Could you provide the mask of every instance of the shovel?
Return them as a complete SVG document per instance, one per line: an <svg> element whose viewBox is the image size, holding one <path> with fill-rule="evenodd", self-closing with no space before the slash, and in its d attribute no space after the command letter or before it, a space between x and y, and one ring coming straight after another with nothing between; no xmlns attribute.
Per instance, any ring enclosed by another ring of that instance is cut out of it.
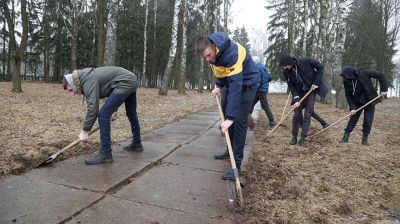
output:
<svg viewBox="0 0 400 224"><path fill-rule="evenodd" d="M335 125L346 118L352 115L351 114L350 112L349 114L339 119L339 120L325 128L310 136L310 138L312 138L324 131ZM356 113L373 102L383 96L381 95L380 95L376 97L361 107L359 108L355 111Z"/></svg>
<svg viewBox="0 0 400 224"><path fill-rule="evenodd" d="M50 164L52 162L58 157L63 154L63 152L79 143L80 141L79 137L78 139L73 142L67 146L55 153L49 157L48 158L37 165L36 168ZM91 135L98 130L99 130L99 127L96 127L96 128L92 130L89 132L89 136Z"/></svg>
<svg viewBox="0 0 400 224"><path fill-rule="evenodd" d="M235 159L234 159L232 147L229 134L227 130L224 133L226 140L228 148L228 151L233 172L234 173L235 181L229 180L225 180L227 181L228 199L230 204L233 204L234 208L238 209L239 210L244 208L244 203L242 191L238 173L238 168L237 170ZM218 97L216 97L216 99L222 123L223 122L226 121L225 120L220 101Z"/></svg>

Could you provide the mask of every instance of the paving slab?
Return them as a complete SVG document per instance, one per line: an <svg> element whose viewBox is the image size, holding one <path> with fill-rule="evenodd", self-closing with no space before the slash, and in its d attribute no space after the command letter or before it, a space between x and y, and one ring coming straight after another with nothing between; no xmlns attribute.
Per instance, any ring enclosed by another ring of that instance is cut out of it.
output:
<svg viewBox="0 0 400 224"><path fill-rule="evenodd" d="M154 143L143 142L144 148L144 152L126 152L119 148L116 148L113 153L114 162L110 163L91 166L85 165L84 162L85 157L80 157L76 159L71 159L59 162L53 166L36 169L30 172L25 176L31 179L37 179L48 182L71 186L81 189L89 189L97 191L104 192L115 186L124 180L143 169L152 162L156 161L167 154L175 148L178 144Z"/></svg>
<svg viewBox="0 0 400 224"><path fill-rule="evenodd" d="M190 118L184 118L178 121L181 122L200 122L204 124L204 125L208 124L206 125L210 126L214 125L217 121L218 120L212 119L205 119L207 120L203 119L195 118L196 117L192 118L194 117Z"/></svg>
<svg viewBox="0 0 400 224"><path fill-rule="evenodd" d="M0 223L57 223L62 221L71 216L83 208L100 199L103 195L97 193L70 188L63 186L30 179L20 176L13 176L4 180L0 181Z"/></svg>
<svg viewBox="0 0 400 224"><path fill-rule="evenodd" d="M221 180L221 174L217 172L208 171L171 165L164 165L151 170L120 190L114 195L125 199L147 203L163 207L210 216L225 216L229 217L230 213L227 204L226 185L225 181Z"/></svg>
<svg viewBox="0 0 400 224"><path fill-rule="evenodd" d="M177 150L165 159L166 162L170 162L176 165L194 168L209 170L213 171L220 172L224 171L229 166L229 162L225 161L217 160L214 159L214 154L219 153L214 149L207 148L203 147L200 147L196 144L193 145L185 146Z"/></svg>
<svg viewBox="0 0 400 224"><path fill-rule="evenodd" d="M192 213L146 204L109 196L107 196L104 200L91 207L72 219L68 223L72 224L81 223L110 223L133 224L169 224L173 223L180 224L202 224L206 223L225 224L233 223L228 217L220 216L208 216Z"/></svg>
<svg viewBox="0 0 400 224"><path fill-rule="evenodd" d="M192 114L186 117L188 119L197 120L210 121L214 121L214 122L220 119L219 114L211 115L203 115L199 114L195 113L197 114Z"/></svg>
<svg viewBox="0 0 400 224"><path fill-rule="evenodd" d="M197 135L184 134L180 134L164 133L151 132L151 133L146 134L142 137L142 141L152 142L163 143L173 143L184 144L187 142L189 142L197 136ZM129 144L131 142L126 142L125 145Z"/></svg>
<svg viewBox="0 0 400 224"><path fill-rule="evenodd" d="M142 141L144 148L144 152L126 152L121 148L130 142L123 142L113 146L114 163L89 166L84 164L85 157L73 158L56 163L51 166L33 170L21 176L13 176L0 182L0 223L55 223L62 222L78 212L80 213L68 223L232 223L232 215L227 200L226 182L221 179L222 171L231 166L228 161L214 160L213 155L225 149L225 138L220 135L217 108L210 109L193 114L177 122L162 127L143 136ZM249 131L243 164L245 167L254 135ZM113 188L117 193L104 193ZM161 165L152 166L162 158ZM132 177L130 183L124 181ZM142 170L146 171L138 175Z"/></svg>
<svg viewBox="0 0 400 224"><path fill-rule="evenodd" d="M209 128L206 126L202 126L184 125L180 125L176 123L172 123L174 124L169 124L164 126L160 128L153 132L167 134L183 134L188 135L186 134L193 135L199 135L203 132L207 130Z"/></svg>
<svg viewBox="0 0 400 224"><path fill-rule="evenodd" d="M188 126L205 126L209 127L215 123L217 121L211 120L213 121L206 121L194 119L188 119L190 118L183 120L181 120L178 122L176 124Z"/></svg>

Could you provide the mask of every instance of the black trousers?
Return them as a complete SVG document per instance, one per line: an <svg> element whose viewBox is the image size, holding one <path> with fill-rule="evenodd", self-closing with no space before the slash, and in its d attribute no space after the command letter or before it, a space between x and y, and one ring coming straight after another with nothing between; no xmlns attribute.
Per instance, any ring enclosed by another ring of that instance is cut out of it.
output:
<svg viewBox="0 0 400 224"><path fill-rule="evenodd" d="M252 106L251 111L252 112L256 103L257 103L259 100L262 108L265 112L268 118L269 122L274 122L274 118L271 109L270 109L267 97L267 93L263 92L257 92L254 99Z"/></svg>
<svg viewBox="0 0 400 224"><path fill-rule="evenodd" d="M345 129L346 132L352 132L356 125L362 112L363 111L364 111L363 130L362 129L363 134L369 135L370 133L374 117L375 105L370 104L361 110L356 113L355 115L351 116ZM357 107L358 108L364 105L361 104L358 104Z"/></svg>
<svg viewBox="0 0 400 224"><path fill-rule="evenodd" d="M313 112L311 115L311 117L318 121L322 126L326 125L327 123L324 119L317 114L318 113ZM303 116L301 119L300 126L302 126L303 118Z"/></svg>
<svg viewBox="0 0 400 224"><path fill-rule="evenodd" d="M304 138L306 137L310 127L310 123L312 114L314 111L314 107L316 94L315 93L311 93L306 99L304 99L300 106L295 109L292 121L292 136L297 137L301 120L303 120L302 124L302 128L301 137ZM302 111L304 108L304 118L302 115ZM305 94L305 93L300 96L301 99Z"/></svg>

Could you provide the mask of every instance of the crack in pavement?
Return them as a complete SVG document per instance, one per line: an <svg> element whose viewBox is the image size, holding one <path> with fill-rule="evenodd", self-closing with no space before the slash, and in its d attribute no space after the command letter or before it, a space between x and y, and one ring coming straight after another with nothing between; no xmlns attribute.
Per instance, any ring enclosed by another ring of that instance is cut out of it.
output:
<svg viewBox="0 0 400 224"><path fill-rule="evenodd" d="M183 146L188 145L198 139L214 126L219 120L218 118L214 123L210 125L203 131L191 139L182 144L179 144L168 153L156 161L152 162L147 165L142 169L126 178L121 181L103 192L93 191L93 189L88 189L76 187L71 186L63 184L57 184L65 187L69 187L74 189L85 190L97 193L102 193L103 195L98 199L86 206L58 223L63 224L71 220L83 212L87 209L90 208L102 200L107 196L111 196L116 197L114 194L120 190L125 186L131 183L136 179L140 177L154 168L160 166L165 163L163 160ZM159 207L164 208L163 206L153 205ZM174 209L178 211L185 212L183 211ZM187 213L191 214L190 212L186 212ZM196 214L199 215L204 215L202 214ZM153 204L148 204L151 205ZM171 209L173 208L168 208ZM192 213L195 214L197 213Z"/></svg>

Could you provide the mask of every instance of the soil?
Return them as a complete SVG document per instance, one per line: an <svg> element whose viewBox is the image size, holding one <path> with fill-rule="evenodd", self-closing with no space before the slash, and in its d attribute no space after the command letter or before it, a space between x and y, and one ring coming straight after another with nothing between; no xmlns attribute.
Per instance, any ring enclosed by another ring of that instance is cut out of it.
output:
<svg viewBox="0 0 400 224"><path fill-rule="evenodd" d="M0 82L0 178L13 174L20 174L31 169L54 153L76 140L81 130L86 112L86 107L82 96L73 96L64 91L61 84L51 84L22 82L23 93L11 93L12 84L8 82ZM142 134L147 133L164 125L180 119L194 112L215 106L215 102L208 90L201 94L193 90L186 91L185 95L178 94L176 90L168 90L168 96L158 96L158 89L144 88L139 88L137 92L138 106L137 110ZM118 112L120 118L111 125L111 137L113 142L127 141L132 138L128 119L125 115L125 110L123 105ZM59 158L63 160L69 158L93 153L99 149L99 133L97 132L86 142L67 150L64 155Z"/></svg>
<svg viewBox="0 0 400 224"><path fill-rule="evenodd" d="M400 223L400 115L400 98L389 98L376 106L375 117L369 140L371 145L367 146L361 145L362 129L362 116L360 119L347 144L339 143L347 123L347 119L311 139L306 139L306 147L288 145L291 138L291 115L282 123L288 127L280 126L267 138L266 119L265 113L261 111L256 130L256 143L252 151L245 176L247 183L244 189L244 195L246 202L246 211L239 216L240 223L386 223ZM316 103L315 111L331 124L348 114L348 111L337 109L330 105ZM282 94L269 94L268 98L275 117L280 118L287 96ZM321 125L312 119L310 135L322 129Z"/></svg>
<svg viewBox="0 0 400 224"><path fill-rule="evenodd" d="M267 139L266 117L262 110L256 128L256 142L251 153L247 169L242 175L247 179L243 192L246 204L245 211L237 215L238 223L275 223L279 224L304 223L397 223L400 218L400 98L390 98L377 105L369 146L361 146L362 126L362 116L350 138L349 143L345 144L339 143L346 123L346 119L312 139L306 140L306 147L290 146L291 115ZM12 174L20 174L31 169L48 156L77 139L85 114L86 107L79 96L74 97L65 92L59 84L27 83L22 84L24 92L19 94L11 93L11 83L0 83L0 179ZM186 95L178 95L175 90L170 90L168 96L157 96L158 89L138 88L138 111L142 132L146 133L200 110L215 106L210 93L199 94L195 91L188 91ZM112 138L115 143L131 139L129 124L122 106L119 112L121 118L112 123ZM99 137L97 133L86 142L74 147L60 158L64 159L91 153L99 149ZM331 124L349 112L330 105L317 103L315 111ZM287 97L285 94L269 94L269 101L275 117L279 119ZM322 128L314 119L311 125L310 134L315 133Z"/></svg>

